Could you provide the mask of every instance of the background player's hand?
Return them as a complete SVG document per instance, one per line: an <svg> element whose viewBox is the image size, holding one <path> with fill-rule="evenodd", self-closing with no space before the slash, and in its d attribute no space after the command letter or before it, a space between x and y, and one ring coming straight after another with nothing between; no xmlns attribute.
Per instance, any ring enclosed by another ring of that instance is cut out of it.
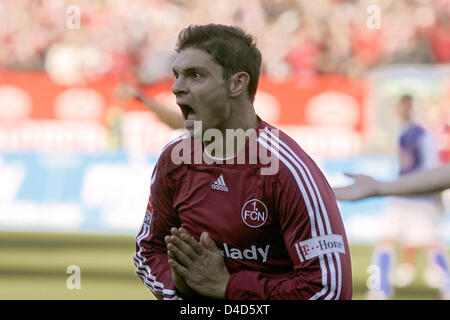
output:
<svg viewBox="0 0 450 320"><path fill-rule="evenodd" d="M378 181L371 177L366 175L360 174L351 174L345 173L345 175L349 177L354 179L354 183L348 186L343 187L333 188L335 195L337 200L352 201L358 200L378 195L377 194L378 186Z"/></svg>
<svg viewBox="0 0 450 320"><path fill-rule="evenodd" d="M116 89L115 94L119 99L126 100L132 99L138 97L139 93L138 89L132 85L124 82L124 83L119 84L121 85Z"/></svg>
<svg viewBox="0 0 450 320"><path fill-rule="evenodd" d="M212 239L210 238L208 233L204 232L201 234L200 243L196 240L184 229L180 227L178 236L173 233L169 238L168 249L168 255L173 256L174 260L169 258L169 264L174 271L183 278L187 285L194 290L200 295L218 299L225 299L225 291L230 275L226 267L223 256Z"/></svg>

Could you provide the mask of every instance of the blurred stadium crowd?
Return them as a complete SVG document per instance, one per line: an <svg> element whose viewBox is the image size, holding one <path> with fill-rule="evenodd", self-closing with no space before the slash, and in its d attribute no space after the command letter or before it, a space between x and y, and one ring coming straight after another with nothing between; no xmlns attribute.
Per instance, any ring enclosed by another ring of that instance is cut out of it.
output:
<svg viewBox="0 0 450 320"><path fill-rule="evenodd" d="M350 76L358 76L376 66L394 63L450 63L450 0L314 0L219 0L215 1L199 0L70 0L0 0L0 69L39 70L45 69L53 79L63 83L73 83L82 78L92 78L107 73L125 74L132 73L143 83L149 84L165 76L174 53L175 38L180 30L191 23L204 23L211 22L240 25L255 36L263 54L263 73L274 79L332 73ZM71 14L68 10L69 5L79 6L81 15L80 27L69 31L66 21ZM380 9L381 28L368 28L366 24L369 16L368 7L374 5Z"/></svg>

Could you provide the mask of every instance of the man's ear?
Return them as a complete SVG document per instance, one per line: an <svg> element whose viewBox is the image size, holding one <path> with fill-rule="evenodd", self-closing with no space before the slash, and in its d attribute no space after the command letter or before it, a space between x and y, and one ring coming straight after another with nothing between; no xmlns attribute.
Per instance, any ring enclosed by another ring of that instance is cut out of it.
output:
<svg viewBox="0 0 450 320"><path fill-rule="evenodd" d="M237 72L230 77L229 82L229 92L230 96L235 98L241 96L242 94L247 92L247 89L250 81L250 77L248 73L246 72Z"/></svg>

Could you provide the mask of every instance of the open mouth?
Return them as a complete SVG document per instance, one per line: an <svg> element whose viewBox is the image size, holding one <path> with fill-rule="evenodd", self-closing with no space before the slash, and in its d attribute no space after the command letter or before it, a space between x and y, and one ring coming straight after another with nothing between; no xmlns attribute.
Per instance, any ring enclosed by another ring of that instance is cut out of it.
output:
<svg viewBox="0 0 450 320"><path fill-rule="evenodd" d="M184 120L190 120L195 116L195 112L193 108L186 104L178 104L182 112Z"/></svg>

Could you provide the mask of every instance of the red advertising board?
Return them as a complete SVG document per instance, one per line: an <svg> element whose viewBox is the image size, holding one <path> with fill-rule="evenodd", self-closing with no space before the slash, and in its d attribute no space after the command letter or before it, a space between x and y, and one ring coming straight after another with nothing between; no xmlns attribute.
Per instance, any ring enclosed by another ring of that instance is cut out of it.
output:
<svg viewBox="0 0 450 320"><path fill-rule="evenodd" d="M65 137L59 141L70 150L72 144L74 151L101 151L106 148L108 138L100 131L107 130L108 124L106 119L110 110L120 107L126 120L124 134L134 134L141 129L141 140L150 139L153 135L153 141L141 146L145 151L157 151L168 141L162 137L171 131L166 127L138 101L122 101L115 97L114 93L121 80L113 75L107 75L100 79L80 85L70 87L57 84L44 72L26 72L8 71L0 73L0 150L39 150L39 143L29 142L47 130L48 139L59 134ZM265 120L277 126L291 130L301 129L300 135L305 135L310 128L322 128L351 130L352 139L361 136L365 129L365 114L364 103L367 89L364 81L350 79L340 76L330 75L301 80L296 79L276 81L263 76L260 80L258 93L255 102L256 112ZM171 92L172 80L165 80L142 89L148 95L176 110L175 98ZM78 143L62 143L70 137L78 136L79 131L91 132L91 138L85 137L77 138ZM84 139L91 139L90 147L83 148ZM127 140L138 148L136 137ZM318 139L315 132L310 138L311 144ZM52 142L48 142L46 148L52 150ZM329 134L321 131L320 136L325 138ZM161 139L155 138L155 131L161 135ZM143 139L142 133L148 131ZM44 126L44 130L37 129Z"/></svg>
<svg viewBox="0 0 450 320"><path fill-rule="evenodd" d="M364 128L363 120L363 106L366 90L365 82L352 80L341 76L328 75L305 80L294 80L274 81L264 76L260 79L259 90L269 95L275 99L280 110L277 124L298 125L306 125L311 124L307 112L308 103L313 98L330 92L342 95L341 98L348 98L348 104L354 103L355 109L351 111L359 115L353 124L355 129L361 132ZM124 102L117 99L114 95L114 91L119 83L119 79L112 75L108 75L84 85L69 87L56 84L45 72L1 72L0 77L0 86L10 86L21 89L25 92L31 100L32 106L30 112L27 117L34 119L59 119L58 114L54 108L58 97L65 91L76 88L93 90L102 96L102 111L112 105L122 105L128 110L146 110L140 103ZM144 89L151 97L163 92L170 94L172 82L168 81L162 81ZM346 101L338 101L343 104Z"/></svg>

